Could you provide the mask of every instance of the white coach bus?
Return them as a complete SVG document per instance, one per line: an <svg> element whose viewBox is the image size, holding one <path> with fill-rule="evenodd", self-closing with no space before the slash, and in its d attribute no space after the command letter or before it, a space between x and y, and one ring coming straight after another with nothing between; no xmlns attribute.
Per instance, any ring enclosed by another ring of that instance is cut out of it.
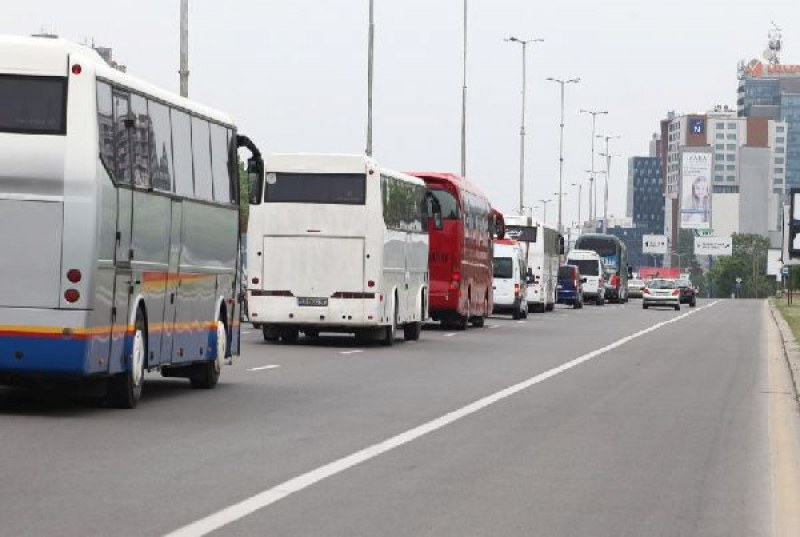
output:
<svg viewBox="0 0 800 537"><path fill-rule="evenodd" d="M528 270L528 299L529 311L534 312L553 311L557 297L557 285L560 256L563 252L563 240L556 230L548 227L530 216L504 215L506 234L509 238L517 240L522 245L526 252L526 259Z"/></svg>
<svg viewBox="0 0 800 537"><path fill-rule="evenodd" d="M380 168L374 160L362 156L311 154L286 154L266 157L265 182L252 186L248 242L248 308L252 323L263 330L265 340L296 342L301 331L306 337L316 337L322 332L350 332L359 340L379 339L388 345L393 344L398 330L403 328L405 340L418 340L428 307L428 240L425 184L422 180Z"/></svg>
<svg viewBox="0 0 800 537"><path fill-rule="evenodd" d="M245 137L238 137L233 122L225 115L159 89L108 66L93 50L58 39L0 37L0 383L22 383L41 378L104 379L109 405L133 408L140 398L145 370L160 370L164 376L188 377L195 388L215 387L223 359L238 353L239 335L237 303L239 235L237 149L240 141L255 149ZM249 163L255 175L264 168L256 149Z"/></svg>

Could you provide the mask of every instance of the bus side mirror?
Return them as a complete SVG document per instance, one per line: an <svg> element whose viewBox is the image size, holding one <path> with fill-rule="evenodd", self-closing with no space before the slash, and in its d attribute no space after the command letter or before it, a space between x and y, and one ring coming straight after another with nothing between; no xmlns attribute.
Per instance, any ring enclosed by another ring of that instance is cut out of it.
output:
<svg viewBox="0 0 800 537"><path fill-rule="evenodd" d="M252 205L260 205L263 196L264 161L260 158L248 158L247 172L249 188L249 203Z"/></svg>

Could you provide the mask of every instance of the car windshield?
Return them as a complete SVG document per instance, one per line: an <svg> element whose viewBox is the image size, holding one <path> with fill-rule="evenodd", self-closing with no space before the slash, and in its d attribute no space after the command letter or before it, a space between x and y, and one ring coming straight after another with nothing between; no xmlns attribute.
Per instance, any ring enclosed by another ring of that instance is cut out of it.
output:
<svg viewBox="0 0 800 537"><path fill-rule="evenodd" d="M508 257L494 257L494 265L493 274L494 278L509 279L513 277L513 269L512 258Z"/></svg>
<svg viewBox="0 0 800 537"><path fill-rule="evenodd" d="M635 279L634 280L630 280L629 283L630 286L643 286L644 284L645 283L641 280Z"/></svg>
<svg viewBox="0 0 800 537"><path fill-rule="evenodd" d="M583 275L588 276L599 276L599 262L595 259L578 260L570 259L569 263L578 267L579 272Z"/></svg>
<svg viewBox="0 0 800 537"><path fill-rule="evenodd" d="M673 289L676 287L674 281L670 280L658 279L660 280L652 280L648 283L648 287L652 289Z"/></svg>

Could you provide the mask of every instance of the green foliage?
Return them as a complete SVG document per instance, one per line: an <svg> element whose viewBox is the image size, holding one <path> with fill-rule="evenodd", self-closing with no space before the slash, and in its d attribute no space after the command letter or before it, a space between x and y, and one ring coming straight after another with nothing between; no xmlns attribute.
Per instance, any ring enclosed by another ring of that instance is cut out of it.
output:
<svg viewBox="0 0 800 537"><path fill-rule="evenodd" d="M736 291L736 279L741 277L742 281L739 296L743 298L764 298L773 294L775 289L774 280L766 275L767 269L767 252L769 248L769 239L760 235L748 234L733 234L733 256L716 257L713 268L707 275L707 279L713 284L714 296L719 297L727 297Z"/></svg>

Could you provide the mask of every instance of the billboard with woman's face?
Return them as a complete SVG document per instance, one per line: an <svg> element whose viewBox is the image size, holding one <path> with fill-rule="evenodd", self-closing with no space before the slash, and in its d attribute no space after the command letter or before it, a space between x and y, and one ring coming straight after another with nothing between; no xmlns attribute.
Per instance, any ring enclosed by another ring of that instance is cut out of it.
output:
<svg viewBox="0 0 800 537"><path fill-rule="evenodd" d="M684 152L682 156L681 202L680 227L686 229L696 229L709 228L711 221L711 181L713 161L713 154L709 152Z"/></svg>

